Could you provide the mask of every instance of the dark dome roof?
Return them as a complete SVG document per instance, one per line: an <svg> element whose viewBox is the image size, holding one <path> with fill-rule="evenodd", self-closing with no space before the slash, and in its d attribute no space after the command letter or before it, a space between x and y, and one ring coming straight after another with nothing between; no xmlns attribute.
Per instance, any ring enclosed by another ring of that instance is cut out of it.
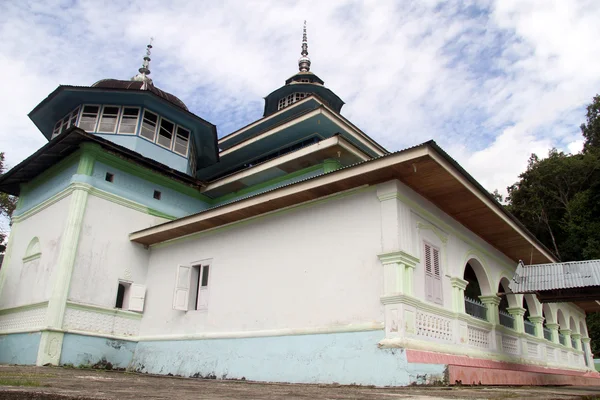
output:
<svg viewBox="0 0 600 400"><path fill-rule="evenodd" d="M103 79L93 84L92 87L121 89L140 90L144 83L143 81L125 80L107 79ZM147 86L149 91L161 97L175 105L187 111L189 111L186 105L177 97L158 88L150 81Z"/></svg>

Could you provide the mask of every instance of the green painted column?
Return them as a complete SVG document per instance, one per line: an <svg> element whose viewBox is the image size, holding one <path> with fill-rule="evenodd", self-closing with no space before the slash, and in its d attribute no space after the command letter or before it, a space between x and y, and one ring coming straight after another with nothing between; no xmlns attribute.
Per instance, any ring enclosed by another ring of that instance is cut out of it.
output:
<svg viewBox="0 0 600 400"><path fill-rule="evenodd" d="M577 333L573 333L571 336L575 342L576 346L575 345L575 349L580 350L582 350L581 341L581 334Z"/></svg>
<svg viewBox="0 0 600 400"><path fill-rule="evenodd" d="M69 210L61 240L57 260L55 266L54 279L52 283L52 290L46 314L45 328L42 332L36 365L59 364L64 334L62 331L62 327L78 245L84 215L88 197L89 186L72 184L73 191L70 197ZM88 175L92 174L94 163L93 149L83 144L77 174Z"/></svg>
<svg viewBox="0 0 600 400"><path fill-rule="evenodd" d="M535 336L539 338L544 338L543 329L543 325L544 317L542 316L530 316L529 319L531 322L535 324Z"/></svg>
<svg viewBox="0 0 600 400"><path fill-rule="evenodd" d="M571 333L572 333L571 329L560 329L559 331L565 338L565 346L571 348Z"/></svg>
<svg viewBox="0 0 600 400"><path fill-rule="evenodd" d="M549 329L551 333L552 342L558 344L559 344L559 338L558 334L559 324L555 323L547 323L546 326Z"/></svg>
<svg viewBox="0 0 600 400"><path fill-rule="evenodd" d="M524 321L523 317L526 311L526 309L522 307L510 307L505 310L514 317L515 325L515 331L518 333L524 333Z"/></svg>
<svg viewBox="0 0 600 400"><path fill-rule="evenodd" d="M486 315L489 322L495 325L499 325L499 318L498 307L501 301L501 298L495 295L488 295L484 296L478 296L481 302L486 305L487 311Z"/></svg>
<svg viewBox="0 0 600 400"><path fill-rule="evenodd" d="M452 288L452 301L453 311L455 312L464 314L465 312L464 296L464 292L469 282L459 277L451 277L450 280Z"/></svg>

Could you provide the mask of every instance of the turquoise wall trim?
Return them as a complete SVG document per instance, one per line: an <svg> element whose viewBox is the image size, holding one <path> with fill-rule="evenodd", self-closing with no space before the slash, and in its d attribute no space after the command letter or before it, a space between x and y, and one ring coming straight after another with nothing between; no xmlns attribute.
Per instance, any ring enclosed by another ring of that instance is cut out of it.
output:
<svg viewBox="0 0 600 400"><path fill-rule="evenodd" d="M403 349L379 349L376 344L385 336L383 331L364 332L234 339L216 339L208 340L139 342L133 360L132 368L143 372L187 376L212 376L239 379L243 377L250 380L305 383L323 383L358 384L384 386L389 385L407 385L420 379L443 380L445 365L431 364L409 364Z"/></svg>
<svg viewBox="0 0 600 400"><path fill-rule="evenodd" d="M62 350L60 360L60 365L71 364L75 366L86 365L93 365L104 359L112 364L115 368L128 368L132 360L136 345L136 342L81 335L66 333L63 339Z"/></svg>
<svg viewBox="0 0 600 400"><path fill-rule="evenodd" d="M33 187L29 188L22 196L22 200L14 215L18 216L68 187L71 182L71 178L77 172L78 164L77 160L73 160L71 165L46 180L39 183L33 182Z"/></svg>
<svg viewBox="0 0 600 400"><path fill-rule="evenodd" d="M35 365L37 357L41 334L38 332L33 333L21 333L4 335L0 335L0 363L5 364Z"/></svg>
<svg viewBox="0 0 600 400"><path fill-rule="evenodd" d="M174 190L133 175L109 165L100 162L96 162L92 176L88 183L93 186L102 190L141 204L165 214L175 217L181 217L202 211L211 205L198 199L186 195ZM161 199L157 200L153 198L154 190L161 191ZM105 180L107 172L112 173L114 178L112 183Z"/></svg>
<svg viewBox="0 0 600 400"><path fill-rule="evenodd" d="M164 148L141 137L135 135L105 134L95 133L95 135L111 141L117 144L130 149L148 158L152 159L184 173L188 173L188 159L168 149Z"/></svg>

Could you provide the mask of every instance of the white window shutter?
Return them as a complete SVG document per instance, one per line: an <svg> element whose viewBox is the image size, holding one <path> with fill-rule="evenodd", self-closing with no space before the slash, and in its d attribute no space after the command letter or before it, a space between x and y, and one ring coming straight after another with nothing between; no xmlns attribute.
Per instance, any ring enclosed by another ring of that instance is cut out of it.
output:
<svg viewBox="0 0 600 400"><path fill-rule="evenodd" d="M189 295L191 276L190 277L191 268L190 266L180 265L177 271L176 285L174 295L173 305L173 309L187 311L188 309Z"/></svg>
<svg viewBox="0 0 600 400"><path fill-rule="evenodd" d="M433 301L439 304L443 304L443 298L442 294L443 294L442 284L441 269L439 251L438 249L432 248L433 258Z"/></svg>
<svg viewBox="0 0 600 400"><path fill-rule="evenodd" d="M434 285L434 280L433 273L431 252L432 248L429 244L425 243L424 245L425 261L425 288L426 300L433 301Z"/></svg>
<svg viewBox="0 0 600 400"><path fill-rule="evenodd" d="M144 285L136 284L132 284L130 288L129 304L128 308L130 311L143 312L145 299L146 288Z"/></svg>

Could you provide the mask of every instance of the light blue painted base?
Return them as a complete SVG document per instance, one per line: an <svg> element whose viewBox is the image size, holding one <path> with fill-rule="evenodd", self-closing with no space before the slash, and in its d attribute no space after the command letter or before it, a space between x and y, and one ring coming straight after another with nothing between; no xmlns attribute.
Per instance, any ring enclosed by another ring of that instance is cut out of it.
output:
<svg viewBox="0 0 600 400"><path fill-rule="evenodd" d="M93 365L104 359L112 364L116 368L128 368L132 360L136 345L136 342L109 339L98 337L86 336L66 333L64 336L60 361L60 365L71 364L75 366L86 365Z"/></svg>
<svg viewBox="0 0 600 400"><path fill-rule="evenodd" d="M376 344L384 336L383 331L252 338L178 341L150 341L139 342L134 357L132 367L141 372L186 376L226 378L281 382L308 383L331 383L385 386L401 386L413 383L427 383L444 380L445 365L425 364L408 364L403 349L379 349Z"/></svg>
<svg viewBox="0 0 600 400"><path fill-rule="evenodd" d="M37 356L41 334L37 332L35 333L24 333L0 335L0 363L5 364L34 365L36 364Z"/></svg>

